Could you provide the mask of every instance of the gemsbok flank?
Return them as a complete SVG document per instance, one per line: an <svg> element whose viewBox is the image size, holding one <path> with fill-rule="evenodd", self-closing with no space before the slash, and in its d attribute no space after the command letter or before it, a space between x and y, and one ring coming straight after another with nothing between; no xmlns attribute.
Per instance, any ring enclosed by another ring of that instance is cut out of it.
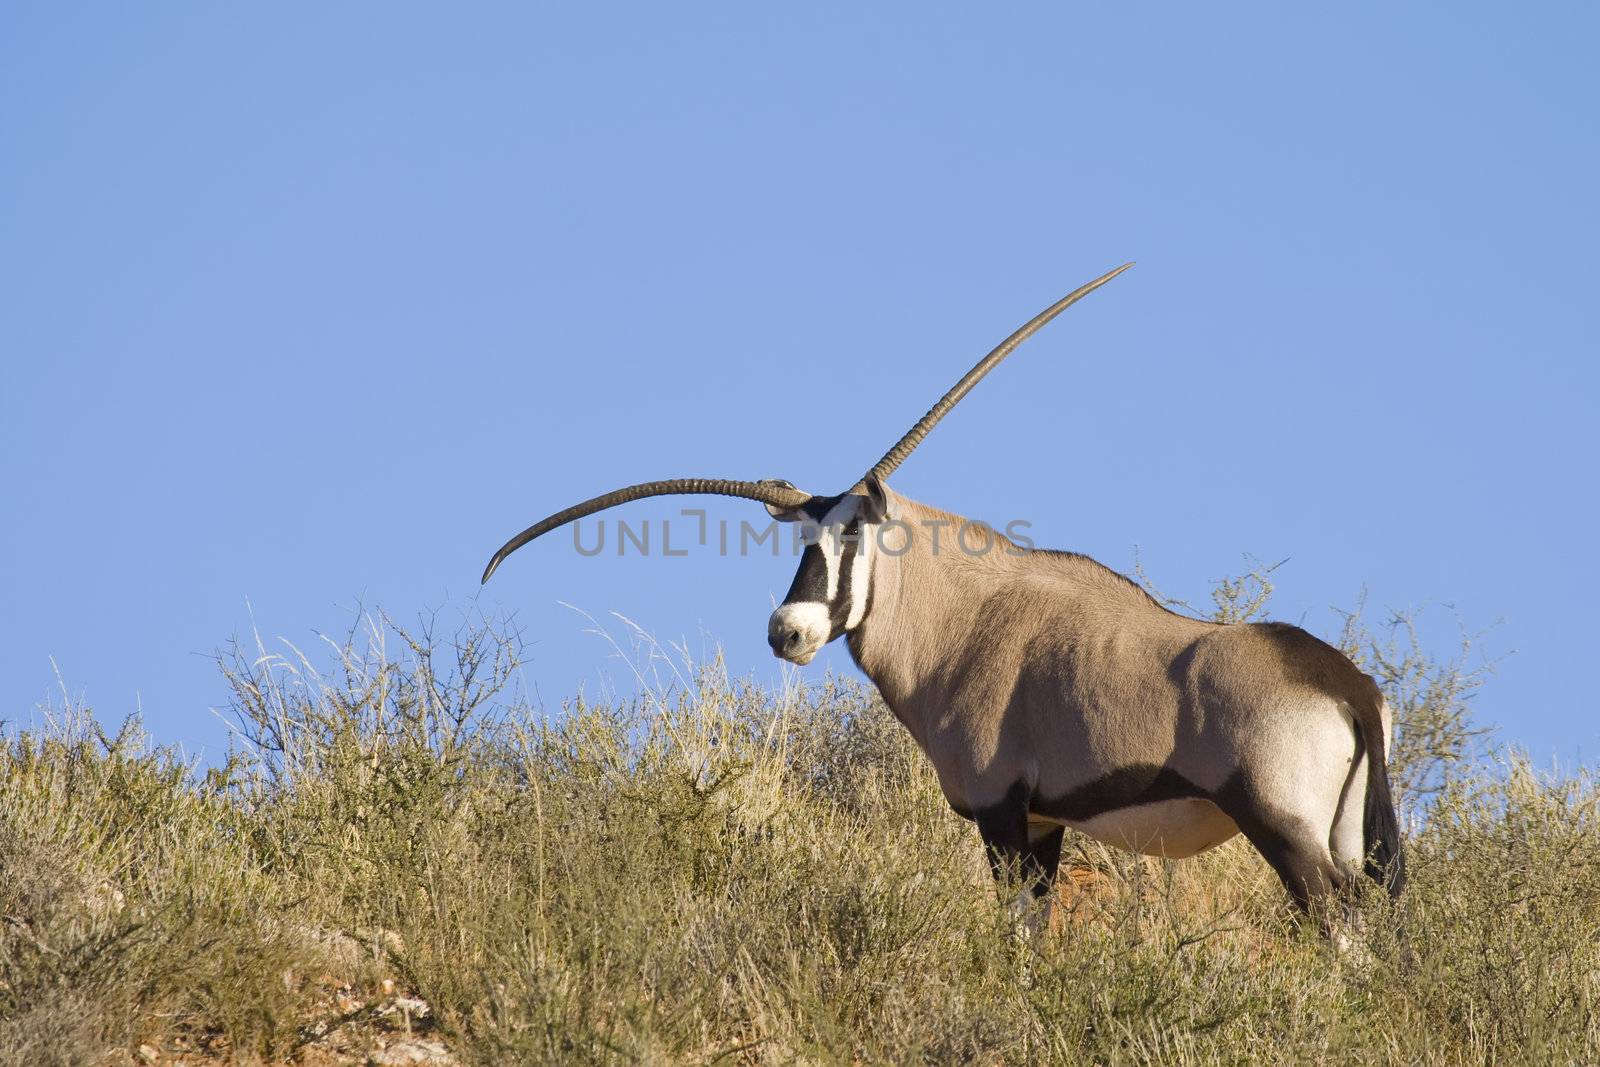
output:
<svg viewBox="0 0 1600 1067"><path fill-rule="evenodd" d="M997 879L1022 879L1017 906L1039 922L1027 894L1049 901L1066 827L1135 852L1172 858L1192 857L1242 832L1273 868L1296 903L1334 933L1335 904L1347 901L1359 868L1398 898L1405 878L1399 830L1386 768L1391 718L1378 686L1339 651L1296 626L1279 623L1217 624L1174 614L1132 581L1081 554L1026 548L995 531L891 492L884 481L965 394L1016 347L1070 305L1129 268L1130 262L1085 285L1040 313L980 361L847 493L815 496L784 482L687 478L636 484L561 510L510 539L489 561L483 581L516 549L566 523L630 501L669 494L717 494L760 501L777 519L807 523L804 550L787 598L770 616L767 639L776 656L803 666L828 642L844 636L851 655L931 761L950 807L976 823Z"/></svg>

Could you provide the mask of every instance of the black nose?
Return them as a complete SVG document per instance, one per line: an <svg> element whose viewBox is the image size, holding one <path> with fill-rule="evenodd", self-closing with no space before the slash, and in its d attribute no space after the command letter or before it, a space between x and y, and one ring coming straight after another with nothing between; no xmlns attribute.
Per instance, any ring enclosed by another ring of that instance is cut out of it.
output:
<svg viewBox="0 0 1600 1067"><path fill-rule="evenodd" d="M799 630L790 630L785 633L769 633L769 645L775 654L781 655L786 649L794 647L799 641L801 636Z"/></svg>

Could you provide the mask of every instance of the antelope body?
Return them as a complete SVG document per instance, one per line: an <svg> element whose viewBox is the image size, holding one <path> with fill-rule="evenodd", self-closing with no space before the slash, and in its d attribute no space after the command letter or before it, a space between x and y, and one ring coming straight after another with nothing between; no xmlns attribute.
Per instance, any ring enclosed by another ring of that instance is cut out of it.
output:
<svg viewBox="0 0 1600 1067"><path fill-rule="evenodd" d="M768 640L776 655L802 665L839 636L932 763L951 808L976 822L998 879L1019 874L1034 897L1049 893L1067 827L1136 852L1183 859L1243 833L1270 863L1297 904L1328 921L1328 906L1360 869L1399 895L1405 875L1386 766L1390 722L1380 691L1345 655L1299 628L1277 623L1220 625L1185 617L1166 610L1133 582L1082 555L1024 548L992 530L896 495L883 481L974 383L1050 318L1120 272L1126 265L1075 291L1028 323L969 372L854 488L838 496L813 496L786 483L685 479L628 487L554 514L507 543L490 563L484 580L512 550L567 521L642 496L710 492L759 500L779 519L806 523L807 544L789 593L769 619Z"/></svg>

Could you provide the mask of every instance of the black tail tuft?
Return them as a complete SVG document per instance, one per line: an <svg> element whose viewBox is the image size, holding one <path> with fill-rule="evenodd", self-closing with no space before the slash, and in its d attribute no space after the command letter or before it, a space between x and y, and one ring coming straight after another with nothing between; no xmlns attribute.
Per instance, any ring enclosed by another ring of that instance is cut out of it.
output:
<svg viewBox="0 0 1600 1067"><path fill-rule="evenodd" d="M1367 714L1358 716L1368 757L1368 778L1364 808L1364 830L1365 873L1388 890L1391 897L1398 898L1405 888L1406 874L1401 835L1386 766L1386 746L1381 713L1376 702Z"/></svg>

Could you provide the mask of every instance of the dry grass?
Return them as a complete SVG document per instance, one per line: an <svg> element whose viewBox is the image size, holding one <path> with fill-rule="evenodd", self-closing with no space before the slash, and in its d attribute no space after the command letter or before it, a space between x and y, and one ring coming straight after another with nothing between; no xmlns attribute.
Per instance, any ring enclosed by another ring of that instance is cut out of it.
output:
<svg viewBox="0 0 1600 1067"><path fill-rule="evenodd" d="M472 625L441 639L375 622L328 652L326 675L293 650L239 649L223 658L242 737L228 765L203 772L144 740L134 725L107 737L80 711L9 739L0 754L0 1059L10 1063L135 1063L145 1061L354 1062L411 1030L444 1043L460 1062L846 1063L1591 1062L1600 1054L1600 794L1590 777L1543 778L1518 758L1467 743L1461 669L1390 649L1357 630L1346 637L1384 679L1406 727L1401 774L1411 792L1410 963L1403 963L1385 901L1368 901L1363 950L1338 956L1292 919L1266 866L1239 841L1180 865L1133 858L1075 842L1063 916L1039 943L1019 942L987 879L974 829L948 812L920 754L868 690L836 681L772 695L646 647L638 661L648 695L627 708L576 703L546 719L514 696L518 642L494 626ZM427 1018L401 1018L398 993L427 1001Z"/></svg>

